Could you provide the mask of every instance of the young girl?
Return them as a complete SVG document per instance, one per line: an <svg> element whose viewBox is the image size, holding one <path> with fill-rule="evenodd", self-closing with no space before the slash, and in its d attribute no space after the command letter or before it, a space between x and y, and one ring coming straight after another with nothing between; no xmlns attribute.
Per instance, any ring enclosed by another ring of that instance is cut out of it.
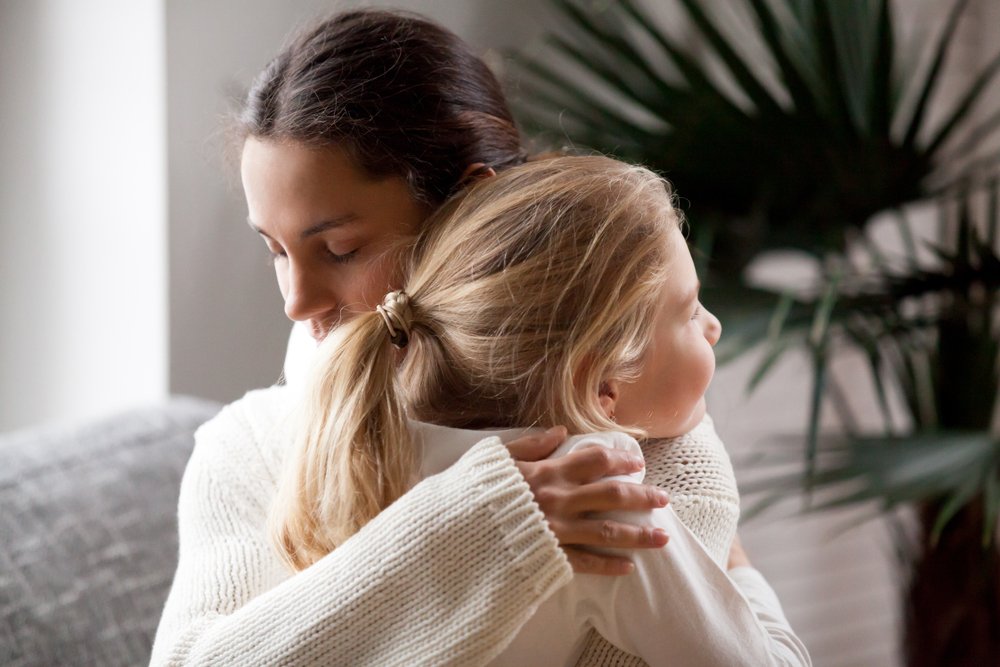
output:
<svg viewBox="0 0 1000 667"><path fill-rule="evenodd" d="M680 468L673 478L701 501L632 516L633 520L668 531L672 539L666 549L641 553L636 560L639 575L617 579L580 576L545 601L511 643L479 656L498 665L575 665L591 626L618 647L654 665L809 664L808 655L787 624L772 591L751 569L724 570L738 515L738 497L726 454L705 424L704 394L714 371L713 346L721 333L719 322L698 302L698 280L665 183L648 171L599 157L566 157L520 166L476 185L465 195L449 203L426 225L413 250L401 288L389 293L375 311L359 314L326 339L304 402L303 421L273 508L273 533L284 558L296 570L305 569L340 547L419 479L442 472L485 435L515 437L527 426L557 421L574 433L556 456L592 446L625 450ZM413 656L432 665L446 658L428 647ZM691 433L687 441L647 442L644 450L631 438L676 438ZM533 555L512 550L509 558L531 560ZM461 552L454 553L454 567L461 567ZM434 613L461 613L444 607Z"/></svg>

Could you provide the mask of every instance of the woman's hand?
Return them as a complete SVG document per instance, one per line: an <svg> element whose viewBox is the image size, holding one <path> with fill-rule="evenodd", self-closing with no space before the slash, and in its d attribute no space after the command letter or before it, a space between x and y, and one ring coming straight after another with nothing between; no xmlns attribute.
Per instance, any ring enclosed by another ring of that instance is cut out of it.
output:
<svg viewBox="0 0 1000 667"><path fill-rule="evenodd" d="M738 535L736 535L731 546L727 564L727 571L737 567L746 566L753 567L743 547Z"/></svg>
<svg viewBox="0 0 1000 667"><path fill-rule="evenodd" d="M630 573L635 567L627 558L598 554L582 549L588 546L622 548L657 548L666 545L668 537L662 529L634 526L613 521L588 518L590 513L620 510L642 511L666 506L669 500L667 494L653 486L615 481L599 481L608 476L632 473L642 469L643 460L625 452L598 447L587 448L553 460L545 460L567 436L566 428L556 427L543 434L523 437L509 443L508 448L576 573L622 575Z"/></svg>

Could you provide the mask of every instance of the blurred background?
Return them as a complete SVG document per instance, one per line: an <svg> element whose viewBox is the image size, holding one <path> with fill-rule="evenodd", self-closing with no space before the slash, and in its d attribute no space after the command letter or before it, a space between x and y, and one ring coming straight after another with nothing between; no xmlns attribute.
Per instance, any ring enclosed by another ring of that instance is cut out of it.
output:
<svg viewBox="0 0 1000 667"><path fill-rule="evenodd" d="M82 423L181 394L225 403L278 380L290 329L263 246L247 226L232 147L226 144L225 117L250 81L298 24L325 12L369 3L304 0L0 0L0 432ZM901 665L903 578L898 551L898 524L915 521L906 509L859 524L882 504L878 499L817 514L799 515L802 497L789 489L767 513L744 524L741 533L755 565L769 578L818 666ZM805 438L812 414L819 433L843 429L842 410L815 410L815 354L792 346L781 356L765 345L738 354L718 371L710 395L710 409L735 461L741 483L767 490L769 478L757 462L761 445ZM505 76L528 129L551 142L589 147L643 160L623 137L613 144L553 109L531 108L530 97L545 88L544 75L529 87L532 59L547 59L554 32L573 38L572 21L553 3L519 0L413 0L392 6L420 12L457 32ZM998 0L971 0L962 6L926 117L929 127L947 121L958 100L994 62L1000 13ZM739 266L739 279L777 294L806 284L820 286L831 277L825 251L789 241L788 249L768 248ZM843 394L819 400L847 402L856 428L879 429L886 411L906 423L906 392L880 396L861 350L848 351L829 361ZM933 45L947 27L955 3L932 0L901 0L893 3L895 42L906 57L932 68ZM643 14L711 73L726 70L717 48L683 2L643 1ZM899 200L919 241L939 230L938 209L920 193ZM619 104L599 74L568 63L587 95L566 105ZM851 223L870 231L884 253L898 252L906 240L888 231L893 216L877 211ZM988 122L1000 104L1000 86L985 85L981 102L969 111L967 123ZM575 3L604 17L602 27L633 35L643 32L605 12L615 2ZM678 181L697 241L698 221L716 215ZM743 21L730 2L696 2L725 26ZM766 70L775 62L758 41L746 51ZM622 113L640 129L655 127L634 104ZM771 356L764 379L750 395L746 386ZM732 323L739 343L765 339ZM718 80L739 99L739 85L723 72ZM805 298L787 307L808 309L801 322L816 321ZM768 302L763 322L774 329L773 303ZM710 252L713 240L702 236L699 246ZM729 158L723 150L712 157L721 165ZM876 13L881 3L858 1ZM860 252L847 243L837 251ZM727 34L739 45L739 30Z"/></svg>

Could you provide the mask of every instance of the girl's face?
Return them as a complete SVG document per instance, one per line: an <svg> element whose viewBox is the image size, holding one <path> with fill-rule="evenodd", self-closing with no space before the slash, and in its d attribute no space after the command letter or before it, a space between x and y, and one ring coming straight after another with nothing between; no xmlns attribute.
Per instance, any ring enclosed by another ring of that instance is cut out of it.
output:
<svg viewBox="0 0 1000 667"><path fill-rule="evenodd" d="M276 276L288 316L291 320L307 322L314 338L320 342L343 318L374 308L397 281L395 257L386 251L415 234L432 210L414 199L406 181L398 176L374 180L362 172L344 152L334 147L318 149L297 142L261 140L251 137L244 144L241 166L241 175L249 213L247 222L261 236L273 257Z"/></svg>
<svg viewBox="0 0 1000 667"><path fill-rule="evenodd" d="M670 437L686 433L699 423L705 413L705 394L715 370L714 346L721 336L720 321L699 303L698 297L699 283L691 256L681 231L677 228L670 236L671 274L662 288L660 306L652 340L644 358L640 376L634 383L613 382L612 392L616 393L614 406L615 418L619 423L642 428L652 437Z"/></svg>

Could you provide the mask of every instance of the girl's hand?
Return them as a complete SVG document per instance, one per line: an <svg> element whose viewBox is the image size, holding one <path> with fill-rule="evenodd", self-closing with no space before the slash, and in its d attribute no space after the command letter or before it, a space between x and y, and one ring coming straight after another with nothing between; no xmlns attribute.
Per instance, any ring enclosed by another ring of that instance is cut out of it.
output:
<svg viewBox="0 0 1000 667"><path fill-rule="evenodd" d="M632 473L642 469L642 460L625 452L597 447L584 449L553 460L545 460L567 436L566 428L556 427L543 434L522 437L506 445L576 573L622 575L632 572L634 566L628 558L593 553L582 548L587 546L621 548L660 548L668 542L668 536L660 529L635 526L614 521L588 518L590 513L623 510L639 511L665 507L669 500L667 494L653 486L606 480L599 481L608 476Z"/></svg>
<svg viewBox="0 0 1000 667"><path fill-rule="evenodd" d="M742 566L753 567L744 549L738 535L736 535L732 544L727 564L727 571Z"/></svg>

